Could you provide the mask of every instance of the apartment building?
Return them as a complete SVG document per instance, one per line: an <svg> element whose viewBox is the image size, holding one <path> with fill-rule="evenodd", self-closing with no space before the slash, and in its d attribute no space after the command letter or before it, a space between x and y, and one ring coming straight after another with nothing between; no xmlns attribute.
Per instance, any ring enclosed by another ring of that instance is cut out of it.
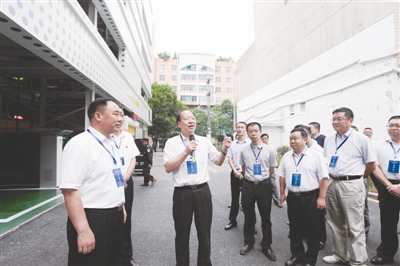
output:
<svg viewBox="0 0 400 266"><path fill-rule="evenodd" d="M1 89L0 98L1 120L1 187L55 187L57 183L57 168L63 144L66 139L86 130L89 124L86 112L90 102L99 97L110 98L124 109L126 116L124 130L139 138L147 136L147 127L151 125L152 112L147 102L151 94L151 76L153 71L152 38L152 9L150 1L85 1L81 0L59 1L30 1L2 1L0 11Z"/></svg>
<svg viewBox="0 0 400 266"><path fill-rule="evenodd" d="M229 99L233 104L236 99L235 95L236 91L235 83L236 73L236 62L216 61L215 55L207 54L183 53L178 55L178 59L170 59L166 60L160 59L155 59L154 81L160 84L169 84L177 94L178 99L190 108L200 107L202 109L207 109L207 95L210 91L210 105L211 107L217 104L221 104L224 99Z"/></svg>

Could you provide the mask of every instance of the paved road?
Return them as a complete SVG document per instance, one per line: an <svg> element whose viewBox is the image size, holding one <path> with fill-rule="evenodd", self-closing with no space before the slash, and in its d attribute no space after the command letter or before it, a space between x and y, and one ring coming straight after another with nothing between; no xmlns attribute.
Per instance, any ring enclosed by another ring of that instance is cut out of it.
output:
<svg viewBox="0 0 400 266"><path fill-rule="evenodd" d="M172 215L172 203L173 183L172 176L164 172L162 157L157 152L154 159L155 163L152 173L158 180L154 187L140 187L143 178L139 176L134 177L135 187L135 196L133 208L133 229L134 259L143 266L150 265L175 265L174 242L174 231ZM243 243L242 229L244 221L243 212L238 215L238 227L228 231L224 231L224 227L227 223L229 210L227 207L230 203L229 167L226 163L220 167L213 165L209 166L211 178L210 185L213 197L212 252L212 261L214 265L282 265L290 257L286 207L279 209L273 205L272 209L273 241L272 247L277 256L277 262L270 262L261 252L261 233L257 234L255 249L245 256L240 256L239 251ZM14 265L67 265L66 219L67 215L63 203L12 233L7 235L0 240L0 262L1 266ZM379 212L377 203L369 200L371 223L371 231L367 246L370 258L375 255L375 250L380 241ZM196 231L193 224L190 241L191 265L196 265L197 257L197 244ZM329 228L327 247L320 252L317 265L326 265L322 261L322 257L331 254L331 236ZM396 262L389 265L400 265L399 255L395 255ZM260 233L260 217L258 217L257 229Z"/></svg>

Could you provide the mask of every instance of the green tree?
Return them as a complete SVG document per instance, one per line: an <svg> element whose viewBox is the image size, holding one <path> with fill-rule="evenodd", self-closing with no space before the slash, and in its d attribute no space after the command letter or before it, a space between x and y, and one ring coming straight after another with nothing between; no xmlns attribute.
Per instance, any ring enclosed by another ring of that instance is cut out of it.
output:
<svg viewBox="0 0 400 266"><path fill-rule="evenodd" d="M157 55L159 59L163 59L165 61L169 60L171 58L170 54L165 51L161 53L160 53Z"/></svg>
<svg viewBox="0 0 400 266"><path fill-rule="evenodd" d="M195 116L196 118L196 129L195 133L198 135L202 136L206 136L207 134L207 115L205 111L199 108L195 108L191 110Z"/></svg>
<svg viewBox="0 0 400 266"><path fill-rule="evenodd" d="M180 111L188 109L181 101L177 100L177 96L175 92L168 84L162 84L152 83L152 98L149 99L149 105L152 110L152 126L149 127L149 135L151 135L153 142L154 150L156 149L158 140L160 137L164 143L170 137L178 134L179 132L178 128L176 124L176 116Z"/></svg>
<svg viewBox="0 0 400 266"><path fill-rule="evenodd" d="M216 61L232 62L234 62L232 58L233 57L228 57L230 58L226 57L226 58L221 56L218 57Z"/></svg>
<svg viewBox="0 0 400 266"><path fill-rule="evenodd" d="M223 103L214 106L211 110L211 118L212 136L217 138L218 137L222 135L228 134L232 134L233 128L233 105L230 100L226 99L222 102Z"/></svg>
<svg viewBox="0 0 400 266"><path fill-rule="evenodd" d="M173 58L171 59L178 59L176 52L175 51Z"/></svg>

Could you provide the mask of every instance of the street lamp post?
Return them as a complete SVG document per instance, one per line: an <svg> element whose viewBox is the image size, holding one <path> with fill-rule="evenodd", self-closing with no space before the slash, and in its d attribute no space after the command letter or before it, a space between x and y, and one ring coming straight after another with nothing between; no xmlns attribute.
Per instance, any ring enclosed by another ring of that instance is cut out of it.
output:
<svg viewBox="0 0 400 266"><path fill-rule="evenodd" d="M211 142L211 129L210 112L210 94L209 84L211 79L210 77L207 81L207 95L206 93L207 99L207 139L208 137Z"/></svg>

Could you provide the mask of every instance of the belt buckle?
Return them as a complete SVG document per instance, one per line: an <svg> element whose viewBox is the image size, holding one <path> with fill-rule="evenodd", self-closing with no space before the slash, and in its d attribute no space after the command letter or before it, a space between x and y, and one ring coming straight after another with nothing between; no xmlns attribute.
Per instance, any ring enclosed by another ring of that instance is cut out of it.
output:
<svg viewBox="0 0 400 266"><path fill-rule="evenodd" d="M192 185L191 188L193 190L197 190L198 186L197 188L197 185Z"/></svg>
<svg viewBox="0 0 400 266"><path fill-rule="evenodd" d="M118 211L121 211L122 209L122 205L119 205L118 207Z"/></svg>
<svg viewBox="0 0 400 266"><path fill-rule="evenodd" d="M255 180L254 185L258 185L259 183L260 182L256 181Z"/></svg>

